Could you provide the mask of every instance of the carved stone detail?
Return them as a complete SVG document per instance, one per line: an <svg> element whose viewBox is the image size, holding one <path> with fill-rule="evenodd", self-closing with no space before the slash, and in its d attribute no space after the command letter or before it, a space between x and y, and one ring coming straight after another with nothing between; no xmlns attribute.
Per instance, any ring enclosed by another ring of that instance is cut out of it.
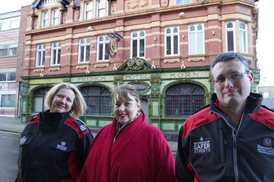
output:
<svg viewBox="0 0 274 182"><path fill-rule="evenodd" d="M127 2L126 0L126 5L127 9L134 9L147 7L149 4L149 0L128 0Z"/></svg>

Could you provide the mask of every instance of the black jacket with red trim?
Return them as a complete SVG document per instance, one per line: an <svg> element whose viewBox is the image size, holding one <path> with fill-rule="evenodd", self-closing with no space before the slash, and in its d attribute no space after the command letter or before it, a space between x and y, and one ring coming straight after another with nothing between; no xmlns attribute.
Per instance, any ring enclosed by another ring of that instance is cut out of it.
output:
<svg viewBox="0 0 274 182"><path fill-rule="evenodd" d="M248 96L245 110L241 120L239 126L232 122L218 107L218 101L215 93L211 99L211 104L189 117L182 126L179 134L177 155L176 156L176 174L179 182L201 181L208 182L225 181L232 182L238 182L243 181L248 182L252 181L257 182L262 181L266 182L273 181L274 177L274 112L261 105L262 100L262 96L258 94L252 93Z"/></svg>
<svg viewBox="0 0 274 182"><path fill-rule="evenodd" d="M28 122L21 135L19 158L19 163L17 181L20 182L69 182L76 181L77 176L78 177L86 159L90 146L94 138L89 129L82 121L71 118L68 113L59 113L43 112L35 116Z"/></svg>

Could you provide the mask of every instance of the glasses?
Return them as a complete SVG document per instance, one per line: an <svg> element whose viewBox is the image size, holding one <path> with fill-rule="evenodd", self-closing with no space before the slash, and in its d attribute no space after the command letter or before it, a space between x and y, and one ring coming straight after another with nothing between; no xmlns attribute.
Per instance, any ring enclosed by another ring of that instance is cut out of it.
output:
<svg viewBox="0 0 274 182"><path fill-rule="evenodd" d="M243 77L244 74L248 74L250 72L248 71L247 71L243 73L236 72L230 73L230 74L226 76L220 75L222 76L217 77L217 79L214 79L215 84L216 83L219 83L220 84L225 82L227 78L228 79L232 82L235 82L239 80Z"/></svg>

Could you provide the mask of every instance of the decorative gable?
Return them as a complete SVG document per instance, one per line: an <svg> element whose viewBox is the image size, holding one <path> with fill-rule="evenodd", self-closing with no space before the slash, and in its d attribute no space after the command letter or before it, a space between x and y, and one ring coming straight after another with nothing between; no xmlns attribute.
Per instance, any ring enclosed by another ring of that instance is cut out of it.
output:
<svg viewBox="0 0 274 182"><path fill-rule="evenodd" d="M117 70L120 71L136 71L151 70L155 68L155 65L153 65L146 61L145 59L137 57L135 57L130 59L129 59L124 62Z"/></svg>
<svg viewBox="0 0 274 182"><path fill-rule="evenodd" d="M39 9L41 7L49 5L56 3L61 3L63 5L67 5L71 3L71 0L35 0L32 5L33 8Z"/></svg>

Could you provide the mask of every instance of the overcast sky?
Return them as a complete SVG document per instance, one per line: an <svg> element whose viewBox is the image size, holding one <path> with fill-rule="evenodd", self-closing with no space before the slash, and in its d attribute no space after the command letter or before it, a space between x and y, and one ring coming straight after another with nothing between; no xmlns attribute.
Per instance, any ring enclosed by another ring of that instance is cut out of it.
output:
<svg viewBox="0 0 274 182"><path fill-rule="evenodd" d="M274 0L259 0L258 6L260 10L259 21L259 31L257 43L257 51L259 63L259 67L262 71L261 74L261 78L260 85L265 86L274 86L274 77L273 73L274 67L274 54L273 56L274 49L273 45L274 41L274 32L273 34L274 27L274 23L273 19L274 15ZM19 10L21 6L29 5L33 3L35 1L33 0L5 0L7 1L1 0L5 2L0 7L0 13L8 12L10 11Z"/></svg>

